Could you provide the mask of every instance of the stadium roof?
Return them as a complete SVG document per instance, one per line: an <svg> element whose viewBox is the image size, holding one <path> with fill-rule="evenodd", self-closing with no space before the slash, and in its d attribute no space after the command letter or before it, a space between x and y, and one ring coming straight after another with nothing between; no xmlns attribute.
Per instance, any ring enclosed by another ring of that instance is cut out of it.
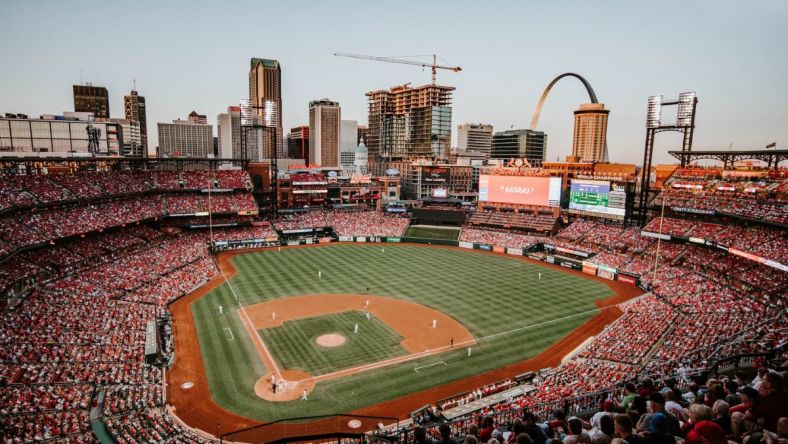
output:
<svg viewBox="0 0 788 444"><path fill-rule="evenodd" d="M669 151L669 154L679 160L691 161L692 160L709 159L718 160L722 162L726 165L732 164L738 161L747 160L759 160L765 162L770 167L777 168L780 162L788 160L788 150L776 150L764 149L762 150L738 150L734 151L722 150L696 151Z"/></svg>

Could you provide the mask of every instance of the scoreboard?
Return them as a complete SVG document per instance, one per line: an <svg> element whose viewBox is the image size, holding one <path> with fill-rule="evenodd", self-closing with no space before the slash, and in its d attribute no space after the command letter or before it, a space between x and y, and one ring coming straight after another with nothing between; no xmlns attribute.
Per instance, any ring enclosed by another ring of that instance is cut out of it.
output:
<svg viewBox="0 0 788 444"><path fill-rule="evenodd" d="M626 209L626 201L627 197L625 185L620 185L612 183L608 181L573 179L570 186L569 207L570 212L573 212L598 216L624 219Z"/></svg>

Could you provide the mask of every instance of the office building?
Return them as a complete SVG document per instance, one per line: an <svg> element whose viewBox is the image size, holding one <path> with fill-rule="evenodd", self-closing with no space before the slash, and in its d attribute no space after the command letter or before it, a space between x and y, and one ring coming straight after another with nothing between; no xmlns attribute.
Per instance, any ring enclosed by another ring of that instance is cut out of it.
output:
<svg viewBox="0 0 788 444"><path fill-rule="evenodd" d="M288 150L287 154L289 159L304 159L304 164L308 165L310 160L309 155L309 126L304 125L292 128L288 136Z"/></svg>
<svg viewBox="0 0 788 444"><path fill-rule="evenodd" d="M545 159L547 140L547 135L540 131L536 131L528 129L519 129L517 130L509 130L495 133L492 138L492 142L490 158L507 160L510 159L527 159L534 166L540 165Z"/></svg>
<svg viewBox="0 0 788 444"><path fill-rule="evenodd" d="M322 166L328 168L337 168L340 166L339 157L341 110L338 102L325 98L310 102L309 107L310 124L309 129L309 157L310 163Z"/></svg>
<svg viewBox="0 0 788 444"><path fill-rule="evenodd" d="M110 118L110 112L109 105L108 90L104 87L98 86L94 86L90 84L84 85L73 85L74 108L75 112L88 112L93 113L94 117L99 118Z"/></svg>
<svg viewBox="0 0 788 444"><path fill-rule="evenodd" d="M473 152L484 153L489 159L492 145L493 125L485 124L464 123L458 126L458 142L457 147L460 152Z"/></svg>
<svg viewBox="0 0 788 444"><path fill-rule="evenodd" d="M340 163L343 170L350 171L354 169L356 153L359 142L358 141L358 122L355 120L342 120L340 127Z"/></svg>
<svg viewBox="0 0 788 444"><path fill-rule="evenodd" d="M604 108L604 104L600 103L590 103L586 104L581 104L579 109L573 112L575 116L574 126L572 152L572 156L576 157L585 162L606 162L608 158L606 144L606 136L609 111Z"/></svg>
<svg viewBox="0 0 788 444"><path fill-rule="evenodd" d="M126 157L143 157L147 156L143 147L142 131L140 122L135 120L114 118L104 119L106 118L97 118L95 122L106 123L112 123L116 124L119 132L118 138L120 150L120 155Z"/></svg>
<svg viewBox="0 0 788 444"><path fill-rule="evenodd" d="M196 112L197 111L192 111L188 116L188 120L196 124L200 124L204 125L207 124L207 119L206 115L201 115Z"/></svg>
<svg viewBox="0 0 788 444"><path fill-rule="evenodd" d="M221 158L233 158L237 159L244 158L254 161L259 161L259 148L262 142L263 135L261 131L252 129L248 129L244 130L246 154L244 157L241 141L241 108L238 106L231 106L227 108L227 112L217 115L217 155Z"/></svg>
<svg viewBox="0 0 788 444"><path fill-rule="evenodd" d="M6 113L4 117L0 116L0 156L40 156L101 155L126 155L121 148L123 144L123 131L120 124L112 122L96 122L92 113L82 112L64 112L63 115L43 115L38 118L30 118L26 115ZM95 146L91 147L88 127L96 131Z"/></svg>
<svg viewBox="0 0 788 444"><path fill-rule="evenodd" d="M425 159L443 159L450 153L451 131L451 103L453 87L443 86L431 84L412 88L406 84L386 90L373 91L366 93L369 102L368 133L365 140L370 156L370 168L374 168L373 172L380 175L386 168L384 163L396 160Z"/></svg>
<svg viewBox="0 0 788 444"><path fill-rule="evenodd" d="M131 90L129 95L124 96L124 103L125 119L139 122L141 142L143 156L147 156L148 150L148 138L145 99L143 96L139 96L137 90Z"/></svg>
<svg viewBox="0 0 788 444"><path fill-rule="evenodd" d="M262 141L260 160L283 156L282 144L283 144L281 82L281 67L278 61L268 59L252 58L249 75L249 104L253 113L259 120L257 124L273 128L265 131ZM276 150L276 156L273 150L274 146Z"/></svg>
<svg viewBox="0 0 788 444"><path fill-rule="evenodd" d="M158 138L159 142L158 153L158 157L187 157L204 158L213 156L213 137L211 125L194 123L192 120L175 120L171 123L158 123Z"/></svg>

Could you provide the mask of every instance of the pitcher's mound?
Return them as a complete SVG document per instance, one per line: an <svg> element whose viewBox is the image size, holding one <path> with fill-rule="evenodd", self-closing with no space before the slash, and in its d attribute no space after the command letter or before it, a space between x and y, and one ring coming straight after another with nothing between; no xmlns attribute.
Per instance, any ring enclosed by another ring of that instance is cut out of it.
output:
<svg viewBox="0 0 788 444"><path fill-rule="evenodd" d="M346 343L346 339L342 334L332 333L319 336L316 340L317 344L324 347L337 347Z"/></svg>

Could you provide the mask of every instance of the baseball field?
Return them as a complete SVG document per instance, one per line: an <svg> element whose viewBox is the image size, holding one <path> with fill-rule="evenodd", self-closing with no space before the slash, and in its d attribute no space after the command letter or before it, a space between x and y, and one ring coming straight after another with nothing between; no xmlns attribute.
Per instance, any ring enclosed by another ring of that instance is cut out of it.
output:
<svg viewBox="0 0 788 444"><path fill-rule="evenodd" d="M174 368L176 382L186 379L206 386L213 402L235 418L248 418L252 424L296 417L367 411L436 387L452 387L446 395L460 393L467 378L534 358L583 324L605 312L604 322L609 322L620 313L613 305L600 309L600 301L616 295L610 284L522 258L468 250L403 244L335 244L320 246L274 249L229 255L225 270L228 282L216 281L188 303L192 319L183 319L175 306L176 356L187 347L190 334L196 335L205 379ZM192 396L171 385L170 398L181 404ZM177 408L183 414L205 408L191 404ZM284 381L275 392L270 376ZM188 371L200 370L196 363ZM572 338L578 344L584 337ZM307 401L300 399L307 392Z"/></svg>

